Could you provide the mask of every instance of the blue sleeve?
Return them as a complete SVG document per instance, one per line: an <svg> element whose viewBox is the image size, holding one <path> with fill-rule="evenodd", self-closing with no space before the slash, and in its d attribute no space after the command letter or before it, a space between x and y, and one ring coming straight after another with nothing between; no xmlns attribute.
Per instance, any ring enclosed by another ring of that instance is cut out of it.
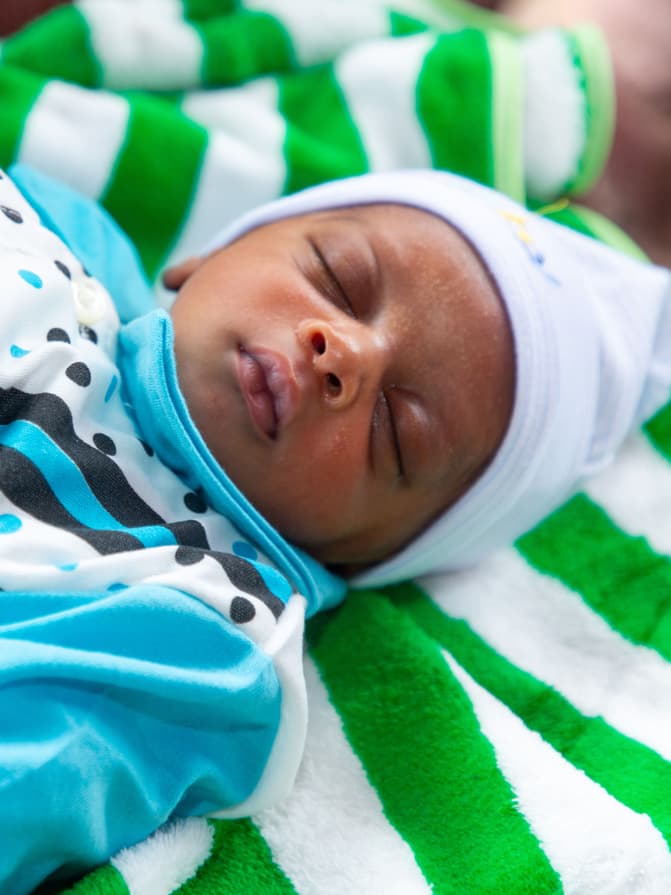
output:
<svg viewBox="0 0 671 895"><path fill-rule="evenodd" d="M99 204L75 191L70 187L26 165L16 164L9 169L9 174L26 199L38 212L44 224L61 238L88 271L103 284L114 300L121 321L125 323L148 312L158 305L149 286L136 250L132 243L110 216Z"/></svg>
<svg viewBox="0 0 671 895"><path fill-rule="evenodd" d="M242 802L255 787L268 759L280 718L280 688L272 661L252 641L212 608L175 589L144 585L96 595L0 593L0 778L0 891L24 895L55 870L64 875L76 874L106 860L117 850L145 838L170 816L203 814Z"/></svg>

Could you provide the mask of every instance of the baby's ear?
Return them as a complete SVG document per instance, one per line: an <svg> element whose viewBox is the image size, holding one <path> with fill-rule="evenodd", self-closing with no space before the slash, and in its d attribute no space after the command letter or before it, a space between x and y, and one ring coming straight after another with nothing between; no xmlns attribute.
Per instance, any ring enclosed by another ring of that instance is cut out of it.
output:
<svg viewBox="0 0 671 895"><path fill-rule="evenodd" d="M203 262L204 258L197 256L192 256L177 264L166 269L162 276L163 285L168 289L174 291L178 291L184 283L195 271Z"/></svg>

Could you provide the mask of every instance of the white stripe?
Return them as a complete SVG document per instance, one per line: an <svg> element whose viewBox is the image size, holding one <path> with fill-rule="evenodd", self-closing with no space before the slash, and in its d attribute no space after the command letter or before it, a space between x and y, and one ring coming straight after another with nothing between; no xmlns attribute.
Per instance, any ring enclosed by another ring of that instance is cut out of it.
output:
<svg viewBox="0 0 671 895"><path fill-rule="evenodd" d="M264 79L263 85L213 92L210 96L196 95L184 103L183 110L212 129L190 213L181 235L170 254L169 263L200 253L216 232L246 211L280 195L286 176L286 169L282 150L285 137L285 121L277 111L277 85L273 79Z"/></svg>
<svg viewBox="0 0 671 895"><path fill-rule="evenodd" d="M364 146L370 170L383 171L404 167L431 167L430 149L416 112L416 91L417 81L425 56L436 38L429 35L421 34L409 38L372 41L344 53L335 64L336 77L344 94Z"/></svg>
<svg viewBox="0 0 671 895"><path fill-rule="evenodd" d="M291 37L296 59L300 66L308 66L331 59L344 48L371 38L385 36L389 33L389 14L386 9L358 2L354 5L340 0L321 0L317 3L309 4L302 0L246 0L245 7L250 10L267 12L279 21Z"/></svg>
<svg viewBox="0 0 671 895"><path fill-rule="evenodd" d="M202 83L201 72L203 56L203 45L197 30L177 17L177 8L172 12L172 5L148 3L119 5L115 0L81 0L76 4L88 23L92 47L102 69L104 86L111 89L186 89L198 86Z"/></svg>
<svg viewBox="0 0 671 895"><path fill-rule="evenodd" d="M590 717L602 716L606 722L626 735L645 744L671 761L671 665L652 649L632 644L616 633L574 593L552 578L535 572L514 550L500 552L471 572L423 579L422 584L448 616L462 619L502 656L558 691L584 715Z"/></svg>
<svg viewBox="0 0 671 895"><path fill-rule="evenodd" d="M264 150L267 154L281 152L285 134L285 122L278 109L279 91L276 78L263 76L238 87L192 91L184 99L181 106L183 112L205 127L224 131L231 136L247 142L251 150Z"/></svg>
<svg viewBox="0 0 671 895"><path fill-rule="evenodd" d="M671 464L658 453L642 433L637 433L628 439L619 451L616 461L603 472L586 483L585 490L594 501L604 508L613 521L621 528L631 534L644 536L656 552L671 555Z"/></svg>
<svg viewBox="0 0 671 895"><path fill-rule="evenodd" d="M528 192L536 199L550 199L559 195L561 190L576 174L586 143L586 99L582 83L583 75L575 65L569 38L563 33L552 29L533 33L520 42L521 53L524 70L524 168ZM562 134L562 139L548 139L548 134Z"/></svg>
<svg viewBox="0 0 671 895"><path fill-rule="evenodd" d="M445 654L445 658L471 700L482 731L494 748L499 767L514 791L518 806L554 868L560 874L564 895L666 895L671 889L671 856L664 840L647 815L636 813L620 803L580 770L576 769L535 732L528 729L518 717L474 681L452 658Z"/></svg>
<svg viewBox="0 0 671 895"><path fill-rule="evenodd" d="M128 102L120 97L52 80L45 84L26 121L18 152L18 161L33 165L44 173L68 183L81 193L95 199L103 193L118 153L125 138L129 112Z"/></svg>
<svg viewBox="0 0 671 895"><path fill-rule="evenodd" d="M121 851L109 861L122 876L129 890L129 895L169 895L191 878L210 855L213 839L213 830L206 820L198 817L176 820L161 828L150 837L137 845Z"/></svg>
<svg viewBox="0 0 671 895"><path fill-rule="evenodd" d="M277 862L301 895L368 895L379 892L388 895L430 895L431 890L416 864L410 848L387 821L377 794L368 782L363 768L344 737L339 717L329 702L327 693L310 658L304 667L309 696L310 716L306 750L293 793L285 802L254 817Z"/></svg>

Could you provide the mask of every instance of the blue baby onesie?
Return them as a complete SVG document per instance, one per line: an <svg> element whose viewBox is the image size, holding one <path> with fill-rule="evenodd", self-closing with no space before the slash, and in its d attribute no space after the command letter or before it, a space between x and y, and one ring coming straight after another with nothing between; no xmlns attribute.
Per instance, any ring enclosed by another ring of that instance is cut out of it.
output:
<svg viewBox="0 0 671 895"><path fill-rule="evenodd" d="M23 895L52 873L75 874L102 862L120 848L141 840L172 815L243 816L277 799L291 786L303 748L306 716L301 650L304 616L341 599L344 585L286 542L254 510L216 464L193 426L176 384L170 317L154 305L128 243L96 206L26 168L0 179L0 574L0 891Z"/></svg>

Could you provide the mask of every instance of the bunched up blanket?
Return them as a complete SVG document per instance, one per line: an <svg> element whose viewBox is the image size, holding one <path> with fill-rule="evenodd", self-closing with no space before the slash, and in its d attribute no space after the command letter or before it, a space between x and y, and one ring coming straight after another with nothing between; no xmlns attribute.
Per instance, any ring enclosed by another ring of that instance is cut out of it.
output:
<svg viewBox="0 0 671 895"><path fill-rule="evenodd" d="M310 715L306 752L294 792L287 801L250 818L230 822L181 817L76 883L54 882L48 890L83 895L232 895L238 893L317 895L489 895L667 895L671 885L671 514L671 410L665 408L630 441L613 466L516 545L471 570L376 591L353 591L339 609L312 620L306 662ZM251 206L321 180L371 170L424 166L448 168L503 190L550 215L633 251L626 238L593 215L562 200L595 180L613 132L608 59L592 30L517 35L497 18L459 2L406 0L393 8L369 0L216 2L212 0L85 0L55 10L3 42L0 69L0 165L26 162L100 200L132 237L152 282L166 264L199 250L215 230Z"/></svg>

